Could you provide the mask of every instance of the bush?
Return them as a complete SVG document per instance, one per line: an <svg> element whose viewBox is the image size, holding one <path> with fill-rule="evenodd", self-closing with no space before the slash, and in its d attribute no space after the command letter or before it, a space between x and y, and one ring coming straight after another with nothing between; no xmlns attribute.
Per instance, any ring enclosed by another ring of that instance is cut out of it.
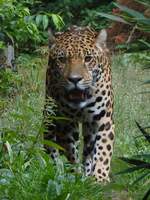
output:
<svg viewBox="0 0 150 200"><path fill-rule="evenodd" d="M7 0L5 1L1 1L0 4L0 21L1 25L0 30L0 41L5 41L7 44L8 40L11 43L15 43L16 48L17 47L22 48L28 47L28 49L37 45L37 44L45 42L46 39L47 41L47 35L45 31L43 31L47 29L51 18L56 28L60 28L63 24L62 18L59 15L48 12L39 11L37 10L33 15L32 10L32 9L37 3L36 1L32 1L27 3L27 1L23 0L18 1L14 0Z"/></svg>

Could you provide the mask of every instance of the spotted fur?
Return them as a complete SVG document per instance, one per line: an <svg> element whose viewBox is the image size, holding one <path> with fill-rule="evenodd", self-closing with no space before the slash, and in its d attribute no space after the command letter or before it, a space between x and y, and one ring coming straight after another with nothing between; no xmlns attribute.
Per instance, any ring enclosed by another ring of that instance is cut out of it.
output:
<svg viewBox="0 0 150 200"><path fill-rule="evenodd" d="M71 120L67 121L57 121L53 126L46 123L47 131L44 135L44 138L52 140L59 144L65 148L65 153L70 162L74 163L78 162L77 148L76 141L78 141L78 121L82 122L83 126L84 145L83 154L83 161L85 168L85 174L88 175L95 176L98 181L102 181L109 180L110 165L113 149L114 135L112 115L113 113L113 96L111 78L110 60L108 54L108 50L106 47L106 41L107 35L105 30L103 30L99 33L87 27L83 28L75 26L62 33L56 33L55 36L51 35L49 39L50 44L49 51L49 61L46 76L46 98L52 97L56 102L58 109L58 115L66 116ZM58 152L54 149L46 146L46 148L53 158L56 159ZM46 108L44 114L46 119L48 115Z"/></svg>

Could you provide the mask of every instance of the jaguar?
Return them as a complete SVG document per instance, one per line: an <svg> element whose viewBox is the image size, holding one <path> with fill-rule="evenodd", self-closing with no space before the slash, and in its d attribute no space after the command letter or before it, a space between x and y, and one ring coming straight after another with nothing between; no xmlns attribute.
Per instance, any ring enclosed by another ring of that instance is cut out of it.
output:
<svg viewBox="0 0 150 200"><path fill-rule="evenodd" d="M111 62L109 50L106 45L107 41L107 31L104 29L98 32L89 27L83 27L73 26L62 32L56 32L55 34L49 31L49 52L48 65L46 73L46 101L51 97L56 103L58 112L57 113L58 116L65 116L67 120L57 120L53 125L45 120L45 124L46 130L44 134L45 140L51 140L63 147L65 155L71 163L79 163L78 154L78 148L79 132L78 123L82 123L83 145L83 164L86 177L87 176L94 176L96 180L102 182L109 181L111 159L113 150L114 136L113 111L113 94L111 72ZM53 147L45 146L46 150L55 161L59 154L58 150ZM44 114L44 118L46 119L50 116L46 104Z"/></svg>

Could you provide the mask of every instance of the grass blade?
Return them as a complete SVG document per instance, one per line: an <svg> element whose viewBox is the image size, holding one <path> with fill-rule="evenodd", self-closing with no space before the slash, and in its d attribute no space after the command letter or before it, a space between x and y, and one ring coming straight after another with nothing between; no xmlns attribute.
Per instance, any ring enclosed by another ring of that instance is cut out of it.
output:
<svg viewBox="0 0 150 200"><path fill-rule="evenodd" d="M130 158L132 159L122 157L118 158L121 159L121 160L126 162L127 163L138 166L143 166L144 165L149 166L150 169L150 163L147 163L147 162L135 159Z"/></svg>
<svg viewBox="0 0 150 200"><path fill-rule="evenodd" d="M150 188L146 193L142 200L148 200L148 198L150 195Z"/></svg>
<svg viewBox="0 0 150 200"><path fill-rule="evenodd" d="M143 168L140 166L135 166L137 167L128 168L117 173L114 175L117 175L129 173L133 173L135 171L141 170ZM144 164L143 166L145 167Z"/></svg>
<svg viewBox="0 0 150 200"><path fill-rule="evenodd" d="M10 160L10 163L14 162L13 161L13 152L11 146L8 141L6 141L5 146L7 150Z"/></svg>
<svg viewBox="0 0 150 200"><path fill-rule="evenodd" d="M64 148L57 144L49 140L44 140L43 139L42 144L44 144L57 149L65 151L64 150Z"/></svg>
<svg viewBox="0 0 150 200"><path fill-rule="evenodd" d="M139 129L142 133L148 142L150 143L150 134L143 129L136 120L136 124Z"/></svg>
<svg viewBox="0 0 150 200"><path fill-rule="evenodd" d="M135 180L132 184L134 185L140 181L141 180L148 175L149 175L149 172L143 174Z"/></svg>

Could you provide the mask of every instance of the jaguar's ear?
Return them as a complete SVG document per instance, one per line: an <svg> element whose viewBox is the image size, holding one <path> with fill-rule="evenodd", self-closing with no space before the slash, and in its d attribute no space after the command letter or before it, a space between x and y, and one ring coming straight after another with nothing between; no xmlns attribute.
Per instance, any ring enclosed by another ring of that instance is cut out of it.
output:
<svg viewBox="0 0 150 200"><path fill-rule="evenodd" d="M102 29L99 33L96 39L96 46L99 47L106 47L107 35L107 31L104 29Z"/></svg>
<svg viewBox="0 0 150 200"><path fill-rule="evenodd" d="M48 29L48 33L49 39L48 38L49 42L49 47L51 47L55 42L55 37L52 32L51 28Z"/></svg>

